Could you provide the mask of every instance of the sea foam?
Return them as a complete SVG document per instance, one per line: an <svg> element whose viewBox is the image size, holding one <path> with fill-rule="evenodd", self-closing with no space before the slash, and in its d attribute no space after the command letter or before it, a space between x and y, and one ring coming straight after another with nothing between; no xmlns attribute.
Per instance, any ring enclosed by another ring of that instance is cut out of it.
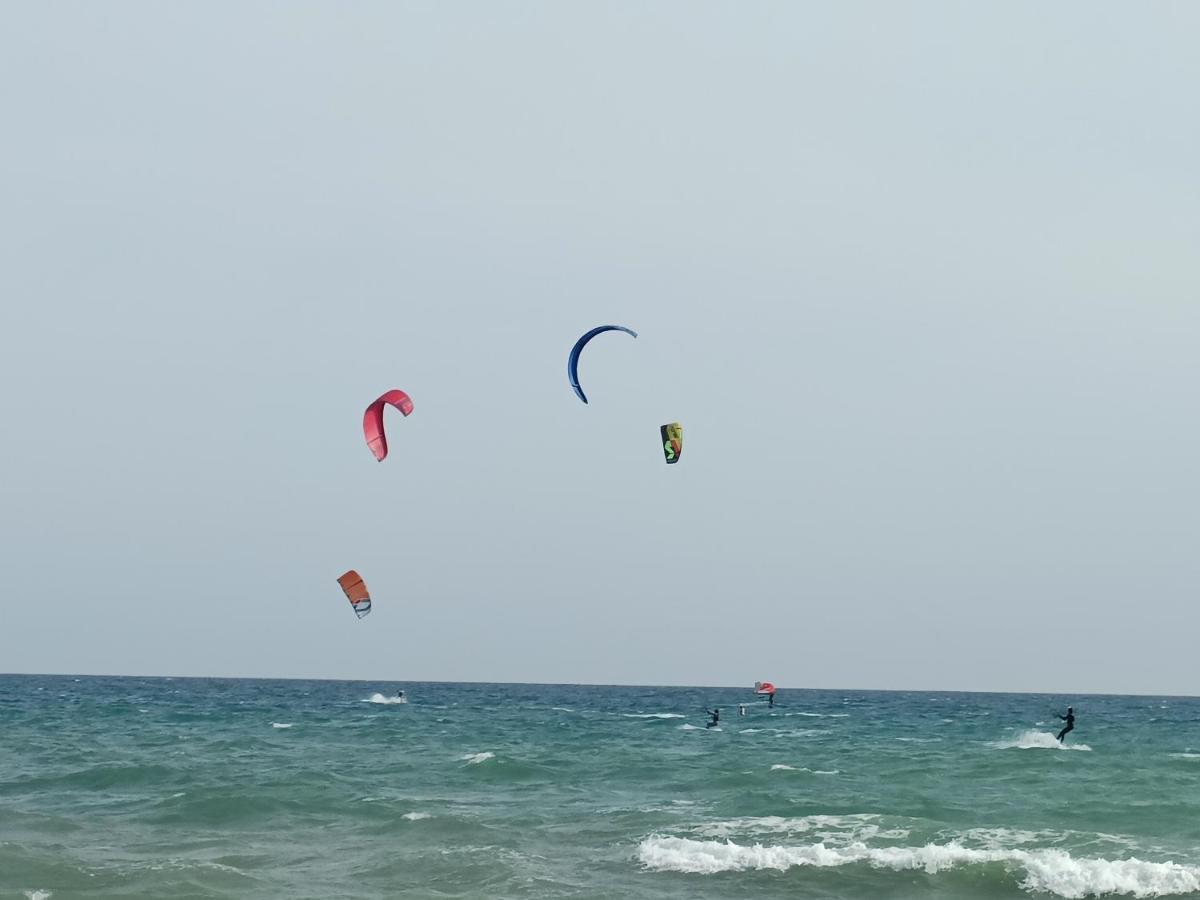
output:
<svg viewBox="0 0 1200 900"><path fill-rule="evenodd" d="M1085 744L1079 743L1064 744L1059 742L1053 733L1028 730L1023 732L1014 739L994 742L992 746L999 749L1041 749L1087 751L1091 751L1091 747Z"/></svg>
<svg viewBox="0 0 1200 900"><path fill-rule="evenodd" d="M796 767L784 764L774 764L770 767L772 771L796 771L803 772L815 775L835 775L840 774L840 770L816 770L806 767Z"/></svg>
<svg viewBox="0 0 1200 900"><path fill-rule="evenodd" d="M843 815L814 815L799 817L765 816L761 817L745 817L707 823L691 829L692 833L703 837L730 840L734 838L758 837L764 835L791 837L802 834L818 837L824 843L839 846L875 838L904 839L910 834L907 829L885 829L882 817L875 814L864 813ZM805 768L797 769L788 766L794 771L812 771Z"/></svg>
<svg viewBox="0 0 1200 900"><path fill-rule="evenodd" d="M684 714L668 713L648 713L644 714L621 714L625 717L643 719L670 719L685 718Z"/></svg>
<svg viewBox="0 0 1200 900"><path fill-rule="evenodd" d="M458 758L470 765L477 765L495 758L495 753L490 751L486 751L472 754L468 753Z"/></svg>
<svg viewBox="0 0 1200 900"><path fill-rule="evenodd" d="M1077 858L1063 850L971 849L954 842L913 847L869 847L860 842L843 847L831 847L823 843L795 846L746 846L727 841L705 841L656 835L643 840L638 849L638 860L649 870L709 874L747 870L782 870L806 866L827 868L856 865L899 871L922 870L931 875L966 866L1002 864L1020 877L1020 886L1030 893L1048 893L1073 900L1109 894L1148 898L1200 892L1200 867L1135 859Z"/></svg>

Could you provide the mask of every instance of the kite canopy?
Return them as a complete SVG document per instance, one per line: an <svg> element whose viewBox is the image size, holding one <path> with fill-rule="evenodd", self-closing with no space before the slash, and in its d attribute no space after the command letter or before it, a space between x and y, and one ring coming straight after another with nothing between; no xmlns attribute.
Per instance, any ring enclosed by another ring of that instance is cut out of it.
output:
<svg viewBox="0 0 1200 900"><path fill-rule="evenodd" d="M389 390L368 406L364 414L363 427L364 436L373 454L378 461L384 460L389 452L383 422L385 405L390 405L397 409L406 417L413 412L413 403L405 392L398 390Z"/></svg>
<svg viewBox="0 0 1200 900"><path fill-rule="evenodd" d="M682 453L682 427L679 422L660 425L660 433L667 465L677 463Z"/></svg>
<svg viewBox="0 0 1200 900"><path fill-rule="evenodd" d="M608 331L621 331L637 338L637 332L623 326L611 325L603 325L592 329L580 337L571 350L568 361L568 374L570 383L580 400L586 404L588 400L580 385L578 375L578 362L581 351L596 335Z"/></svg>
<svg viewBox="0 0 1200 900"><path fill-rule="evenodd" d="M776 692L776 688L774 684L770 682L755 682L755 693L761 695L772 695Z"/></svg>
<svg viewBox="0 0 1200 900"><path fill-rule="evenodd" d="M371 611L371 602L368 590L363 580L355 570L349 570L337 579L359 620Z"/></svg>

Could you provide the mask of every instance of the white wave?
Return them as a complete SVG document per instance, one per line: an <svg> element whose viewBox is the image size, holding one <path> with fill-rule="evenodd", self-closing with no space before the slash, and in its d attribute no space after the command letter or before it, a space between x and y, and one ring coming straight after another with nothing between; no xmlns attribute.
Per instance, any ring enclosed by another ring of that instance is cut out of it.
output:
<svg viewBox="0 0 1200 900"><path fill-rule="evenodd" d="M35 889L33 890L24 891L24 896L30 900L49 900L53 895L52 891Z"/></svg>
<svg viewBox="0 0 1200 900"><path fill-rule="evenodd" d="M685 718L684 714L668 713L649 713L645 714L621 714L625 717L644 719L670 719Z"/></svg>
<svg viewBox="0 0 1200 900"><path fill-rule="evenodd" d="M847 713L822 713L802 711L790 712L782 714L786 717L798 716L802 717L823 718L845 718L851 715Z"/></svg>
<svg viewBox="0 0 1200 900"><path fill-rule="evenodd" d="M372 694L369 698L365 698L361 701L371 703L392 705L393 704L407 704L407 697L386 696L378 692Z"/></svg>
<svg viewBox="0 0 1200 900"><path fill-rule="evenodd" d="M921 744L928 743L941 742L943 738L896 737L896 740L902 742L923 743Z"/></svg>
<svg viewBox="0 0 1200 900"><path fill-rule="evenodd" d="M575 711L571 708L561 707L552 707L552 711L573 712Z"/></svg>
<svg viewBox="0 0 1200 900"><path fill-rule="evenodd" d="M968 829L957 836L958 840L966 840L974 844L981 844L984 849L998 850L1032 844L1051 844L1063 841L1078 833L1043 830L1013 829L1001 827L981 827ZM1094 840L1099 835L1089 834L1087 838Z"/></svg>
<svg viewBox="0 0 1200 900"><path fill-rule="evenodd" d="M293 727L293 723L288 723L272 722L272 727L276 729L287 729Z"/></svg>
<svg viewBox="0 0 1200 900"><path fill-rule="evenodd" d="M692 829L694 833L704 837L727 839L742 835L780 835L813 834L827 844L842 845L878 837L902 839L908 836L908 830L897 830L883 831L878 823L880 817L875 814L850 814L846 815L815 815L800 817L767 816L763 817L746 817L709 823ZM805 767L794 771L812 772Z"/></svg>
<svg viewBox="0 0 1200 900"><path fill-rule="evenodd" d="M684 724L679 726L679 730L704 730L697 726L690 724Z"/></svg>
<svg viewBox="0 0 1200 900"><path fill-rule="evenodd" d="M1173 753L1169 754L1170 757L1180 759L1200 759L1200 753L1186 752L1182 752L1178 753Z"/></svg>
<svg viewBox="0 0 1200 900"><path fill-rule="evenodd" d="M774 764L770 767L772 771L780 770L781 771L797 771L817 775L827 776L840 774L840 770L816 770L806 767L795 767L784 764Z"/></svg>
<svg viewBox="0 0 1200 900"><path fill-rule="evenodd" d="M1015 739L993 742L992 746L999 749L1041 749L1091 751L1091 747L1085 744L1078 743L1064 744L1059 742L1053 733L1028 730L1018 735Z"/></svg>
<svg viewBox="0 0 1200 900"><path fill-rule="evenodd" d="M411 821L417 821L432 818L432 815L428 813L416 812L410 812L403 814L402 818Z"/></svg>
<svg viewBox="0 0 1200 900"><path fill-rule="evenodd" d="M495 758L495 753L488 751L464 755L458 758L471 765L477 765Z"/></svg>
<svg viewBox="0 0 1200 900"><path fill-rule="evenodd" d="M743 729L738 733L745 734L749 734L762 733L763 729L750 728L748 729Z"/></svg>
<svg viewBox="0 0 1200 900"><path fill-rule="evenodd" d="M931 875L969 865L1002 864L1022 874L1021 887L1030 893L1049 893L1072 900L1109 894L1148 898L1200 892L1200 867L1135 859L1075 858L1065 851L1053 849L1032 850L1016 849L985 850L968 848L954 842L913 847L869 847L860 842L843 847L829 847L824 843L796 846L744 846L728 841L704 841L654 835L642 841L638 849L638 860L649 870L710 874L732 871L772 869L780 872L796 866L835 867L858 864L897 871L922 870Z"/></svg>

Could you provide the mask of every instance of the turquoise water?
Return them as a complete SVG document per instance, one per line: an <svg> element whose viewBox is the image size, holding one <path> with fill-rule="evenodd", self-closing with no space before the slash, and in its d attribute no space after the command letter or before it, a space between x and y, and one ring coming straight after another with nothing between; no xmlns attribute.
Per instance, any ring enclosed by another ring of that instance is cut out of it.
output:
<svg viewBox="0 0 1200 900"><path fill-rule="evenodd" d="M2 676L0 688L0 897L247 898L469 897L474 898L758 898L1200 896L1200 699L782 690L774 711L743 690L512 685ZM1077 726L1062 749L1052 739L1053 713L1069 703L1077 708ZM721 730L705 730L703 706L721 706ZM400 686L410 694L408 705L380 702Z"/></svg>

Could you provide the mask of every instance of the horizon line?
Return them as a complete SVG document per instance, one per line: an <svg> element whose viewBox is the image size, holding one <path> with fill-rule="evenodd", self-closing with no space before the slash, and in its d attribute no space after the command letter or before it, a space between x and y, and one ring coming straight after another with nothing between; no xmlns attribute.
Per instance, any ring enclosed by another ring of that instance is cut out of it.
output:
<svg viewBox="0 0 1200 900"><path fill-rule="evenodd" d="M114 674L43 672L0 672L0 678L17 677L108 678L192 680L259 681L318 681L360 683L378 682L459 685L512 685L542 687L613 687L620 688L754 690L753 686L737 685L652 684L644 683L524 681L499 681L396 678L355 678L336 676L304 676L136 674ZM1144 697L1186 699L1200 699L1197 695L1147 692L1119 693L1086 691L1070 692L1059 691L930 689L839 687L781 687L776 683L777 693L788 691L831 692L956 694L982 694L1044 696L1101 697Z"/></svg>

